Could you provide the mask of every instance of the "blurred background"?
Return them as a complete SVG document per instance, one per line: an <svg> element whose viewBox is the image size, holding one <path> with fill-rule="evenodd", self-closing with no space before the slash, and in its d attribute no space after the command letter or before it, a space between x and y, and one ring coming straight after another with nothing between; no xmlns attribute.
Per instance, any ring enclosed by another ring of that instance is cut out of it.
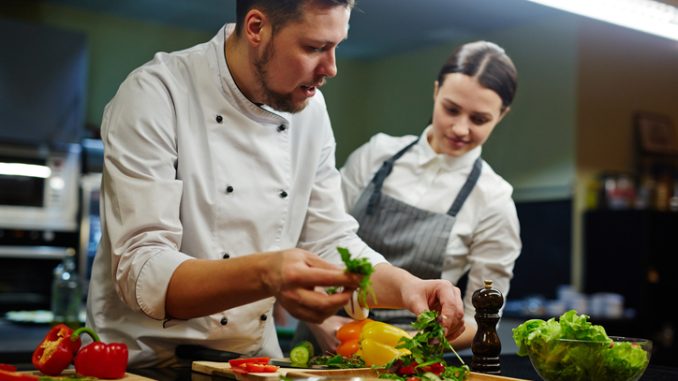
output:
<svg viewBox="0 0 678 381"><path fill-rule="evenodd" d="M379 131L394 135L419 134L428 123L432 108L433 83L440 65L457 44L480 39L493 41L503 46L519 68L519 88L511 112L497 128L483 150L483 156L514 188L524 244L504 313L507 318L550 317L572 307L611 327L609 334L654 338L659 353L652 360L669 363L676 358L676 316L665 311L678 291L674 272L678 255L678 40L678 0L664 0L650 5L668 12L667 25L675 37L659 36L521 0L361 0L352 15L349 37L337 50L339 75L323 88L337 140L337 166L341 166L348 154ZM0 6L0 232L0 312L50 310L52 270L74 248L78 272L85 282L99 235L98 200L102 150L97 136L104 107L129 72L151 59L155 52L179 50L210 39L225 22L234 22L235 0L21 0L4 0ZM9 170L2 163L48 166L51 175L27 177ZM599 0L620 8L622 3Z"/></svg>

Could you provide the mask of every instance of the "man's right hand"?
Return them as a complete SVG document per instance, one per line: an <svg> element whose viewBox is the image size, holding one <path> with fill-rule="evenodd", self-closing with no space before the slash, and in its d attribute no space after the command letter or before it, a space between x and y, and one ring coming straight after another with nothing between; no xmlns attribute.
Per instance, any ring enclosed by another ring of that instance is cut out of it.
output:
<svg viewBox="0 0 678 381"><path fill-rule="evenodd" d="M278 252L264 254L270 256L270 266L262 276L264 286L290 314L298 319L314 323L320 323L334 314L350 300L352 291L358 287L360 276L346 273L343 267L336 266L307 251L299 249L289 249ZM329 295L321 291L324 287L343 286L343 291L335 294ZM316 286L321 288L316 290Z"/></svg>

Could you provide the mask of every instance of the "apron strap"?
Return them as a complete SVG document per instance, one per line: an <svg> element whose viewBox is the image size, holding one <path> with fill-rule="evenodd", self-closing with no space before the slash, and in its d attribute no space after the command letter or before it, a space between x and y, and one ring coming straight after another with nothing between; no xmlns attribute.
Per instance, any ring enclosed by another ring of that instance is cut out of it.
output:
<svg viewBox="0 0 678 381"><path fill-rule="evenodd" d="M482 161L479 156L474 162L472 170L467 179L453 203L449 210L448 210L447 214L453 217L457 215L464 203L467 198L473 189L480 175L482 167Z"/></svg>
<svg viewBox="0 0 678 381"><path fill-rule="evenodd" d="M419 138L418 136L414 141L403 148L390 158L384 162L380 168L373 177L372 182L374 188L372 194L369 199L366 212L368 215L372 215L375 207L378 205L381 194L383 183L388 175L392 172L394 162L407 152L408 150L418 142Z"/></svg>

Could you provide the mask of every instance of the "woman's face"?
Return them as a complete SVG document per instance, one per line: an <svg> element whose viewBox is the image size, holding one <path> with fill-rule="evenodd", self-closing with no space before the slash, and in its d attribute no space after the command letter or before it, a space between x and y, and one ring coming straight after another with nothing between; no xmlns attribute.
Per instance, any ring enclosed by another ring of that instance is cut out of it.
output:
<svg viewBox="0 0 678 381"><path fill-rule="evenodd" d="M436 153L459 157L476 147L483 144L487 140L494 128L508 111L501 112L502 101L498 94L480 85L475 78L459 73L452 73L445 76L441 85L436 80L434 90L433 128L428 137L429 143Z"/></svg>

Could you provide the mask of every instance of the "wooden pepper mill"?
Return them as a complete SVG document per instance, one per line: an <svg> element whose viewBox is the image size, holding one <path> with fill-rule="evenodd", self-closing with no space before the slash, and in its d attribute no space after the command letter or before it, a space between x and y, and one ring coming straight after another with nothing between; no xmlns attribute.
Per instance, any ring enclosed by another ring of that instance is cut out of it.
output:
<svg viewBox="0 0 678 381"><path fill-rule="evenodd" d="M484 287L475 291L472 296L472 303L476 310L475 317L478 328L476 333L473 339L471 349L473 354L472 358L471 367L473 371L491 374L501 374L500 360L501 344L500 339L496 331L497 324L500 318L499 311L505 301L503 295L499 290L492 288L492 280L484 280Z"/></svg>

